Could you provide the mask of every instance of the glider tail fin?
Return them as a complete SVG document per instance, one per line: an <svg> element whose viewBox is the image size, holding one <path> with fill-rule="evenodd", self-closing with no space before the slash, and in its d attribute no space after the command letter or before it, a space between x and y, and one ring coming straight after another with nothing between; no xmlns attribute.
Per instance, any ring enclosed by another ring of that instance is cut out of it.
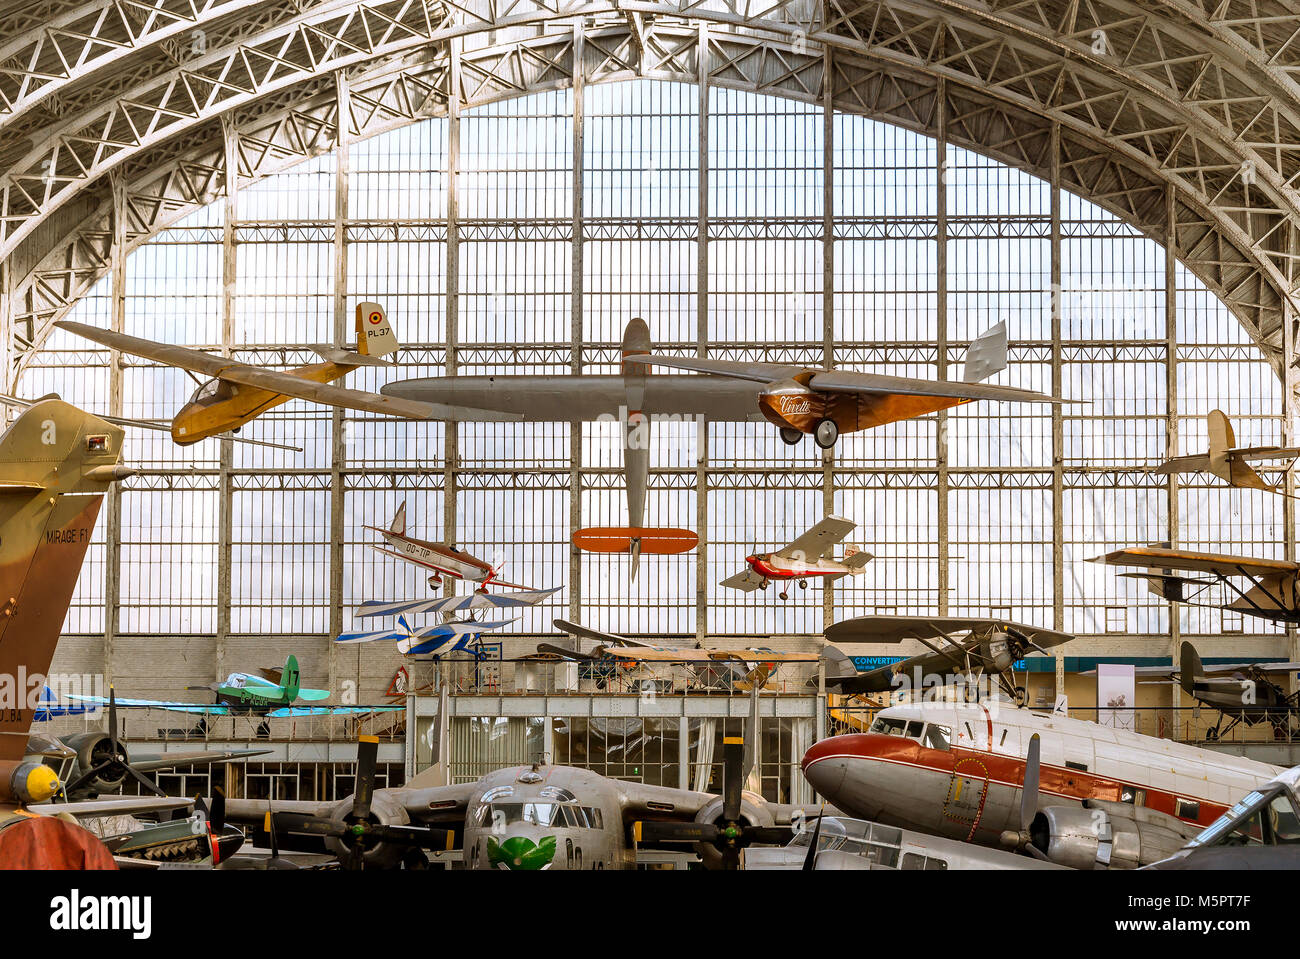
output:
<svg viewBox="0 0 1300 959"><path fill-rule="evenodd" d="M298 698L300 686L300 671L298 662L295 655L289 654L286 659L281 678L281 685L285 691L287 701L291 703Z"/></svg>
<svg viewBox="0 0 1300 959"><path fill-rule="evenodd" d="M972 342L966 356L962 378L965 383L977 383L987 379L1006 368L1007 364L1007 334L1005 322L1000 322Z"/></svg>
<svg viewBox="0 0 1300 959"><path fill-rule="evenodd" d="M1188 695L1194 695L1194 690L1197 679L1203 675L1203 668L1199 655L1191 642L1183 641L1181 649L1179 681L1182 688Z"/></svg>
<svg viewBox="0 0 1300 959"><path fill-rule="evenodd" d="M357 352L364 356L381 357L399 350L400 345L391 328L386 312L381 304L373 302L364 302L357 305L356 315Z"/></svg>
<svg viewBox="0 0 1300 959"><path fill-rule="evenodd" d="M1232 483L1232 466L1228 452L1236 446L1235 434L1231 424L1226 415L1221 410L1211 410L1207 417L1207 428L1209 443L1209 457L1210 471L1217 477L1227 482Z"/></svg>

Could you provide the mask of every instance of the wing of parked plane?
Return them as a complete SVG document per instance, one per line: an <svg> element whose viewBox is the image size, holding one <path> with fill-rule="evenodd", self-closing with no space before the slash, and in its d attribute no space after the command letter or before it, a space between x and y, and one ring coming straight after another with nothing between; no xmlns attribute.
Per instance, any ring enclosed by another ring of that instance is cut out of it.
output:
<svg viewBox="0 0 1300 959"><path fill-rule="evenodd" d="M744 570L733 575L722 581L720 585L745 592L751 592L761 588L766 580L747 565Z"/></svg>

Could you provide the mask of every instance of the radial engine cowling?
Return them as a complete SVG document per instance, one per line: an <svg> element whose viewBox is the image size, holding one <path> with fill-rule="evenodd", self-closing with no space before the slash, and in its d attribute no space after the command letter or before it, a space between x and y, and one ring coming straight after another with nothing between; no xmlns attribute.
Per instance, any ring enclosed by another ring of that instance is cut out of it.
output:
<svg viewBox="0 0 1300 959"><path fill-rule="evenodd" d="M409 824L409 818L404 807L387 794L376 792L372 800L368 821L375 824L400 826ZM364 863L367 868L391 869L397 866L409 847L380 842L375 843L371 840L364 840ZM342 824L352 824L353 799L349 798L333 806L328 817ZM327 850L345 860L350 851L350 846L346 844L357 840L346 841L331 837L324 840Z"/></svg>
<svg viewBox="0 0 1300 959"><path fill-rule="evenodd" d="M765 800L757 794L743 790L742 795L740 822L744 825L768 827L776 825ZM723 815L724 800L719 796L702 808L695 817L696 823L709 823L721 826L725 823ZM722 853L711 843L697 843L695 848L707 869L719 869L722 865Z"/></svg>
<svg viewBox="0 0 1300 959"><path fill-rule="evenodd" d="M1200 828L1159 812L1120 803L1088 800L1085 808L1074 806L1048 806L1036 814L1029 830L1031 844L1053 862L1077 869L1131 869L1167 858L1184 845Z"/></svg>
<svg viewBox="0 0 1300 959"><path fill-rule="evenodd" d="M85 773L114 757L110 738L104 732L92 731L67 737L63 742L77 754L77 776ZM114 763L83 786L95 794L114 794L120 792L128 772L121 763ZM122 756L129 758L126 745L118 741Z"/></svg>

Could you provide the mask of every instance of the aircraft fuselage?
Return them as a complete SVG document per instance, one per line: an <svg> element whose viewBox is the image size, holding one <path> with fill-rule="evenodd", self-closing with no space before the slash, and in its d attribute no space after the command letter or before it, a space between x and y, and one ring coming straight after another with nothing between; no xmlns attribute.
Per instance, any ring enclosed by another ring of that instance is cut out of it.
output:
<svg viewBox="0 0 1300 959"><path fill-rule="evenodd" d="M294 398L271 390L218 380L210 380L197 390L189 402L176 413L171 424L172 438L177 445L191 445L205 438L239 428L264 412L284 404ZM346 375L354 366L327 361L296 368L287 372L306 381L330 383Z"/></svg>

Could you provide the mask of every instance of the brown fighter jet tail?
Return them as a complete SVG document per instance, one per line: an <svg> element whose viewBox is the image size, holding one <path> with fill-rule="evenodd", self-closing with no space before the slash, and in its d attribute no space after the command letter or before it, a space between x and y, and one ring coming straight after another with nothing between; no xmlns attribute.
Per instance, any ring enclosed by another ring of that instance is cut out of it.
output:
<svg viewBox="0 0 1300 959"><path fill-rule="evenodd" d="M0 437L0 781L0 792L5 794L10 772L23 758L37 699L44 683L105 492L113 482L131 474L117 465L122 451L123 430L55 398L33 403Z"/></svg>

